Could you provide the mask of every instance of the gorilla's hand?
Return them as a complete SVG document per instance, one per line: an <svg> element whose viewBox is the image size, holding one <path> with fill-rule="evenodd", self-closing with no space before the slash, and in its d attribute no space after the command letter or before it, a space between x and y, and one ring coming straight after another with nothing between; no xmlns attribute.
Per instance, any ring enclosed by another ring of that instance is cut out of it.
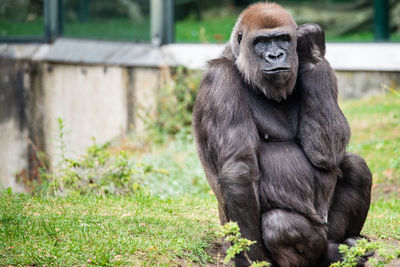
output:
<svg viewBox="0 0 400 267"><path fill-rule="evenodd" d="M308 24L303 24L298 27L297 32L297 49L300 65L306 63L316 64L322 61L324 57L325 53L325 37L323 29L317 24L311 23L306 23Z"/></svg>

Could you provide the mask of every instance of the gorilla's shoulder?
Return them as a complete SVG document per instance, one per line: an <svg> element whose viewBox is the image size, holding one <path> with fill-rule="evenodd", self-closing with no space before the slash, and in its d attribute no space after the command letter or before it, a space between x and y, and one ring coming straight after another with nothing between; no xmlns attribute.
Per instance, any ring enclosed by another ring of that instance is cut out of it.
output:
<svg viewBox="0 0 400 267"><path fill-rule="evenodd" d="M235 62L228 58L223 56L209 61L207 71L204 77L203 81L207 83L213 83L217 82L224 85L229 85L236 84L241 81L241 74L236 66Z"/></svg>
<svg viewBox="0 0 400 267"><path fill-rule="evenodd" d="M237 67L234 61L224 56L221 56L221 57L208 61L208 69L224 69L227 71L238 71Z"/></svg>
<svg viewBox="0 0 400 267"><path fill-rule="evenodd" d="M218 102L218 105L226 105L233 101L239 101L244 98L241 95L243 94L242 90L245 85L244 85L242 77L235 63L231 60L225 57L219 57L221 58L214 59L208 62L208 67L201 84L198 96L198 98L202 98L206 99L205 102L211 103Z"/></svg>

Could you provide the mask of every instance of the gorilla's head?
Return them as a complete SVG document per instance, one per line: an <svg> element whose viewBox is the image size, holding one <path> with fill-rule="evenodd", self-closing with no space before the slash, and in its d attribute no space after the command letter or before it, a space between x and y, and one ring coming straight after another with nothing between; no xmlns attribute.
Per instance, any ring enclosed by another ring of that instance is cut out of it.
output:
<svg viewBox="0 0 400 267"><path fill-rule="evenodd" d="M293 90L297 78L298 60L296 49L297 40L296 33L297 25L291 17L283 8L276 4L272 3L259 3L251 6L240 15L231 34L230 42L231 48L235 57L237 66L247 82L254 87L261 91L269 98L278 101L286 98Z"/></svg>

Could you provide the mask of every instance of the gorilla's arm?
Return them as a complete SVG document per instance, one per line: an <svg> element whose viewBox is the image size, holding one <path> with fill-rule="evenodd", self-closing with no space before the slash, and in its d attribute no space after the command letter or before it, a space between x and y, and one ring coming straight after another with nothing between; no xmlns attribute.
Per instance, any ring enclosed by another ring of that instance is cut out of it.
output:
<svg viewBox="0 0 400 267"><path fill-rule="evenodd" d="M324 33L321 27L315 24L305 24L300 26L297 32L298 39L297 48L299 59L299 67L298 78L296 86L301 93L302 99L300 112L299 129L298 138L306 154L312 163L317 167L324 169L330 169L338 166L344 155L350 136L350 130L347 121L339 107L337 101L337 95L338 93L336 79L334 72L325 58L325 40Z"/></svg>
<svg viewBox="0 0 400 267"><path fill-rule="evenodd" d="M222 222L231 221L237 222L240 227L242 235L248 239L258 241L249 252L250 260L264 260L266 256L262 246L260 224L260 213L258 203L258 197L255 185L259 177L257 159L258 135L243 93L244 87L242 83L241 75L232 61L225 58L221 58L212 61L202 83L195 103L193 123L199 155L205 170L207 178L214 191L220 206ZM242 264L236 259L237 265ZM244 265L249 265L243 262Z"/></svg>

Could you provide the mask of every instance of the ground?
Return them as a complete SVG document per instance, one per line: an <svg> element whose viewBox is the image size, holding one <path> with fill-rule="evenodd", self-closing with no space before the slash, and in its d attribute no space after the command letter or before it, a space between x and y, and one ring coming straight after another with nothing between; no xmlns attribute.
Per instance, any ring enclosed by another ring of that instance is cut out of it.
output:
<svg viewBox="0 0 400 267"><path fill-rule="evenodd" d="M110 266L122 265L149 266L176 266L221 265L223 257L220 253L221 240L216 234L219 224L216 200L207 184L191 138L184 136L160 145L140 143L132 139L126 139L110 150L111 155L125 150L131 161L151 165L156 174L147 175L141 190L136 189L129 193L114 194L108 193L73 192L55 195L52 191L36 192L26 195L16 194L7 189L0 192L0 265L45 266L89 266L93 265ZM372 204L363 232L368 237L390 247L390 253L400 255L400 108L400 96L394 93L389 93L360 100L342 101L341 106L351 125L352 137L349 150L364 157L371 169L374 179ZM400 266L398 259L386 266Z"/></svg>

